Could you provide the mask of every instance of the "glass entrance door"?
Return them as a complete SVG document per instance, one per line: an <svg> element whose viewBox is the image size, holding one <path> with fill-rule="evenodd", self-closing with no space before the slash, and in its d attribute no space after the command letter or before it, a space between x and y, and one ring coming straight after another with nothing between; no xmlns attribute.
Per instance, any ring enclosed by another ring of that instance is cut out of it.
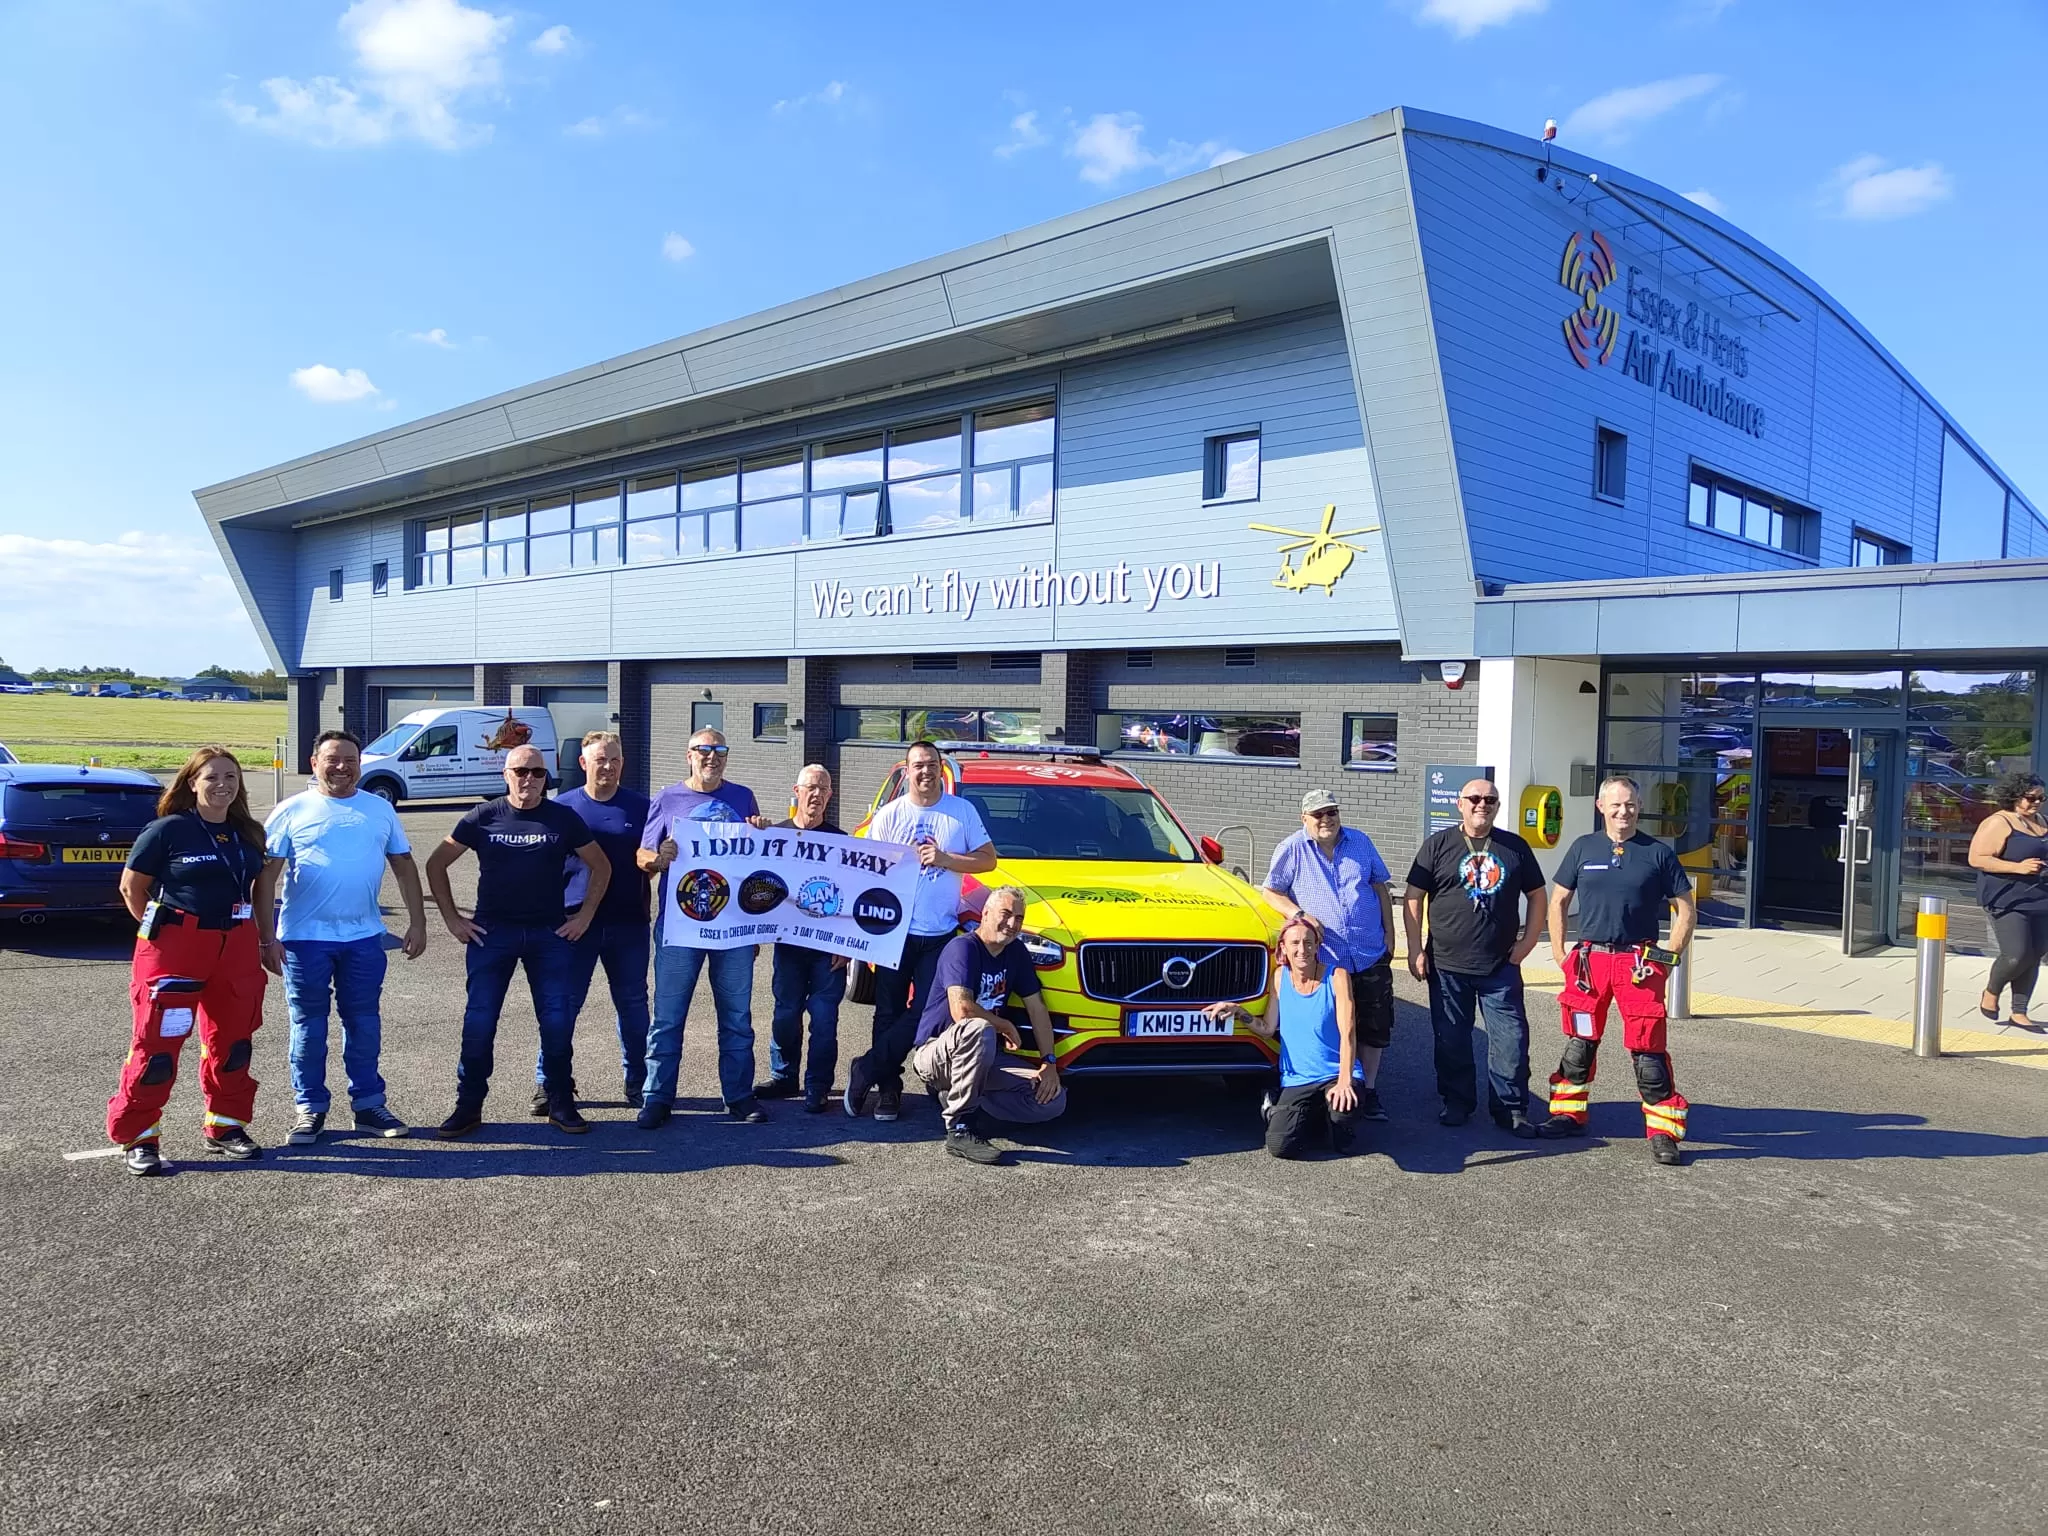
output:
<svg viewBox="0 0 2048 1536"><path fill-rule="evenodd" d="M1842 872L1842 942L1845 955L1856 956L1893 944L1896 919L1900 820L1900 731L1860 727L1850 729L1846 807L1840 828L1839 856Z"/></svg>

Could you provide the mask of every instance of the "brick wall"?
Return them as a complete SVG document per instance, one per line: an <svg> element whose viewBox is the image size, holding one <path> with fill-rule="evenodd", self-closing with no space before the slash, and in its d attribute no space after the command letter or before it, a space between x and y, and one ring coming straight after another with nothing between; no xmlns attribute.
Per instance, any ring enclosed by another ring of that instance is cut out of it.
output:
<svg viewBox="0 0 2048 1536"><path fill-rule="evenodd" d="M725 733L729 741L728 777L754 790L764 812L775 818L784 814L800 762L798 740L771 741L754 739L754 706L758 703L790 704L787 663L779 659L727 659L647 662L649 782L657 789L688 777L687 750L694 704L712 702L723 705Z"/></svg>

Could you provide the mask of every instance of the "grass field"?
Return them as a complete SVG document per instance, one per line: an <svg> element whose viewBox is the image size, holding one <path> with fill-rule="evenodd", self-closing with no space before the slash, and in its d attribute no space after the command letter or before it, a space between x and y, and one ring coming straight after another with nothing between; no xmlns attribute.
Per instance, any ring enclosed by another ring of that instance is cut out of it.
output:
<svg viewBox="0 0 2048 1536"><path fill-rule="evenodd" d="M286 730L286 706L282 701L254 702L145 700L61 695L0 695L0 739L22 762L75 764L95 755L103 766L159 771L178 768L198 744L216 742L229 746L244 765L269 767L275 738Z"/></svg>

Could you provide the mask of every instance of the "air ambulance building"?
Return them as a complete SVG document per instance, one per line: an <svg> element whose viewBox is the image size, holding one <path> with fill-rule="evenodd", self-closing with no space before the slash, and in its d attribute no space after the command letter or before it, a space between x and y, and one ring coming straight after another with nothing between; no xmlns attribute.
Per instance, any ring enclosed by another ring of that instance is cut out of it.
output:
<svg viewBox="0 0 2048 1536"><path fill-rule="evenodd" d="M1424 831L1429 767L1493 766L1512 810L1567 836L1589 826L1599 771L1624 766L1644 782L1650 821L1694 867L1710 921L1847 925L1862 943L1885 940L1919 890L1962 890L1962 852L1993 773L2036 758L2048 611L2048 525L1950 417L1816 283L1712 213L1622 171L1489 127L1404 109L202 490L196 496L276 666L291 676L294 753L337 722L371 735L427 701L549 705L566 735L610 722L643 784L679 778L691 728L717 723L733 742L732 775L773 799L810 760L834 768L843 815L856 815L910 737L1099 744L1257 876L1308 787L1331 787L1399 873Z"/></svg>

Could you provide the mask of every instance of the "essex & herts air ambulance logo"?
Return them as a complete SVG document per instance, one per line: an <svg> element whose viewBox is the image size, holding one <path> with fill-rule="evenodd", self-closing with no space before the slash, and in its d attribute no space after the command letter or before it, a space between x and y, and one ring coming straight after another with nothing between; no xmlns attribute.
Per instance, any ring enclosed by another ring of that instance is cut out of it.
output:
<svg viewBox="0 0 2048 1536"><path fill-rule="evenodd" d="M1616 279L1618 268L1611 247L1599 232L1573 232L1564 248L1558 278L1560 284L1580 297L1580 307L1565 319L1562 326L1568 349L1581 368L1590 368L1595 360L1603 366L1609 361L1618 337L1619 314L1599 301L1599 294Z"/></svg>

